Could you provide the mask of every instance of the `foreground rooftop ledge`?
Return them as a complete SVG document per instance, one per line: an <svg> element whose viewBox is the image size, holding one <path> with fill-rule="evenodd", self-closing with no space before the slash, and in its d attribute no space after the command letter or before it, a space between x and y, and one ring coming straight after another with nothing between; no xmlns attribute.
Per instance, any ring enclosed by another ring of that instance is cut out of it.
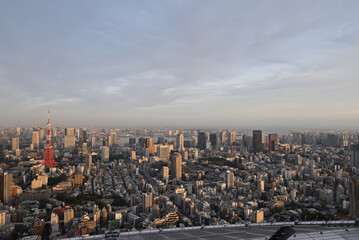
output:
<svg viewBox="0 0 359 240"><path fill-rule="evenodd" d="M240 228L249 229L246 231L251 231L250 228L271 227L291 226L304 227L313 231L305 233L297 233L296 236L302 235L308 238L308 234L315 234L315 232L321 234L319 229L317 229L318 224L320 226L339 227L334 231L337 232L356 231L355 236L359 236L359 228L341 229L339 228L345 226L353 227L358 226L358 221L352 220L348 221L318 221L288 222L259 223L236 224L220 225L198 226L192 227L174 228L156 229L136 231L125 232L121 232L117 230L103 234L79 237L67 238L64 239L72 240L93 239L100 239L122 237L127 237L131 240L131 236L142 235L167 233L167 234L185 231L193 231L214 230L216 229L226 231L226 229ZM322 233L327 232L333 232L333 229L323 230L322 229ZM250 239L262 239L267 236L263 234L262 238L254 237ZM197 236L201 238L206 239L206 237L202 236ZM292 236L290 239L298 239ZM276 229L273 229L273 235ZM197 238L193 235L193 239ZM214 237L208 236L212 239ZM192 237L188 237L189 239Z"/></svg>

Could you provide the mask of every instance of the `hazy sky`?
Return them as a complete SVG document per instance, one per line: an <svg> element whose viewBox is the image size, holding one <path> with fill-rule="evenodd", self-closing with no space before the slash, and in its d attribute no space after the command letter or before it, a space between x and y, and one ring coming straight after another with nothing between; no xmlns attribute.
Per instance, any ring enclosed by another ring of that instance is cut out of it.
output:
<svg viewBox="0 0 359 240"><path fill-rule="evenodd" d="M176 127L289 128L359 128L359 1L286 1L229 1L182 1L73 1L11 1L0 1L0 127L45 125L48 107L52 112L52 122L59 126L125 127Z"/></svg>

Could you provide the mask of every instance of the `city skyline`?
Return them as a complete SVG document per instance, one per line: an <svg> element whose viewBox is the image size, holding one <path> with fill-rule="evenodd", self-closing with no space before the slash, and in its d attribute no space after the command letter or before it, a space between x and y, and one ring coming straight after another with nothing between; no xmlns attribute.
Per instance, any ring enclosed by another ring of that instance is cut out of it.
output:
<svg viewBox="0 0 359 240"><path fill-rule="evenodd" d="M259 2L220 1L147 2L143 1L125 2L87 3L64 1L53 3L42 1L37 3L12 1L2 3L0 10L0 28L2 32L0 43L0 93L0 128L22 126L45 126L44 117L48 108L52 111L55 126L89 126L99 128L149 127L208 128L282 129L327 128L356 129L359 118L357 89L358 89L359 27L357 16L359 5L357 1L334 2L315 1L287 2L283 1Z"/></svg>

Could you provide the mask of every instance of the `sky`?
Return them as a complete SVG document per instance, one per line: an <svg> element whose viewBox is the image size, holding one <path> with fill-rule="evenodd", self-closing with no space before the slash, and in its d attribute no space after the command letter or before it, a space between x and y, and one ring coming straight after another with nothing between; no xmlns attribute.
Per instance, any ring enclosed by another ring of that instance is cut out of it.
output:
<svg viewBox="0 0 359 240"><path fill-rule="evenodd" d="M338 128L359 129L359 1L329 1L262 1L226 0L136 1L80 1L76 0L44 1L2 1L0 3L0 127L33 126L45 126L47 121L47 109L51 111L52 123L58 126L115 128L136 127L222 128L285 129L312 128Z"/></svg>

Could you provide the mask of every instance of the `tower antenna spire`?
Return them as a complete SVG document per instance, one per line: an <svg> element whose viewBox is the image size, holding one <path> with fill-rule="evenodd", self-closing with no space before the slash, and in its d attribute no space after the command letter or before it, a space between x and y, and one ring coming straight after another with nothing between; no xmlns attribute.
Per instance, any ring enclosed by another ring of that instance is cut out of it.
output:
<svg viewBox="0 0 359 240"><path fill-rule="evenodd" d="M54 165L58 167L59 167L58 163L55 161L52 150L51 138L51 134L50 115L50 111L48 108L48 117L47 130L46 141L44 159L42 160L42 164L45 165L49 166L51 169Z"/></svg>

